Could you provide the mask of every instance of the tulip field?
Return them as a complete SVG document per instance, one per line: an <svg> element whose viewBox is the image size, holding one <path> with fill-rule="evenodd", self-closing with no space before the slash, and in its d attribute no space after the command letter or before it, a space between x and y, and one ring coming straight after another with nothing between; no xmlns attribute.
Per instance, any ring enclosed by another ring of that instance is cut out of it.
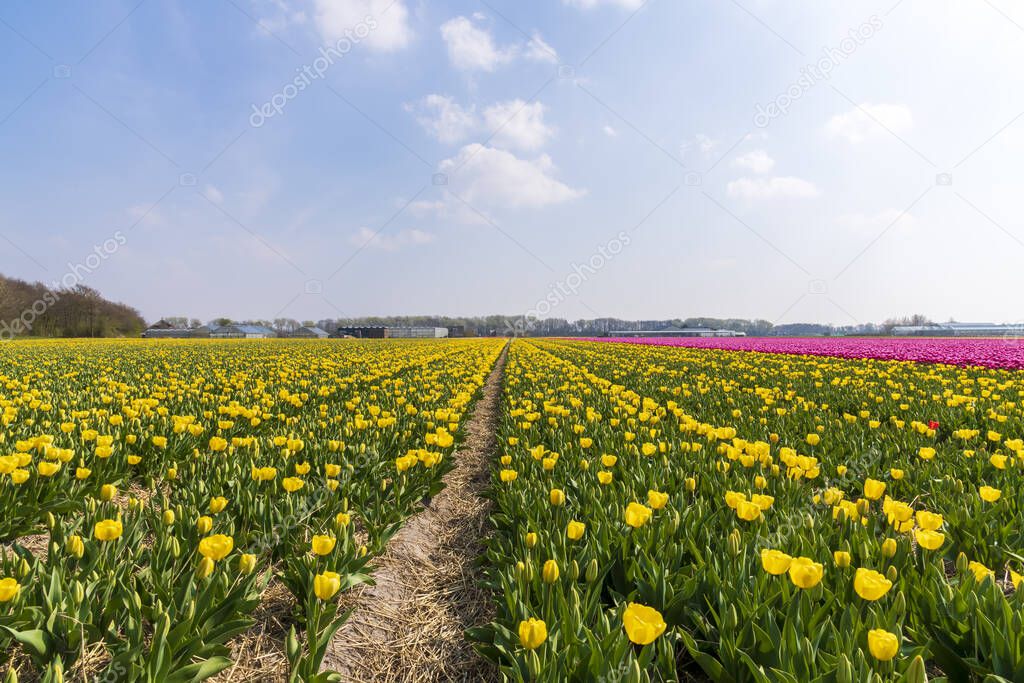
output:
<svg viewBox="0 0 1024 683"><path fill-rule="evenodd" d="M0 671L6 670L6 680L61 680L176 682L203 681L232 666L229 643L255 625L252 616L269 581L282 583L294 598L285 643L288 681L340 680L336 673L318 673L326 646L347 615L337 605L337 595L368 580L368 564L425 496L435 493L461 435L461 422L504 344L496 340L387 344L380 342L220 342L31 342L0 345L0 576ZM43 536L35 553L23 547Z"/></svg>
<svg viewBox="0 0 1024 683"><path fill-rule="evenodd" d="M494 526L487 555L497 606L496 621L469 634L508 680L651 681L667 680L758 681L1024 681L1024 600L1018 590L1024 570L1024 421L1024 376L1008 370L840 358L766 354L635 344L529 339L513 344L506 370L499 459L493 471Z"/></svg>
<svg viewBox="0 0 1024 683"><path fill-rule="evenodd" d="M374 565L405 521L442 489L488 376L507 350L488 485L489 521L480 562L493 609L464 633L499 681L662 681L875 683L885 681L1024 682L1024 374L1011 363L984 363L967 344L949 363L919 363L885 353L815 353L804 348L750 349L550 339L467 340L24 341L0 345L0 673L5 681L199 682L223 675L239 662L238 640L254 629L269 585L290 596L279 639L285 666L252 680L341 681L321 663L351 611L345 597L374 578Z"/></svg>

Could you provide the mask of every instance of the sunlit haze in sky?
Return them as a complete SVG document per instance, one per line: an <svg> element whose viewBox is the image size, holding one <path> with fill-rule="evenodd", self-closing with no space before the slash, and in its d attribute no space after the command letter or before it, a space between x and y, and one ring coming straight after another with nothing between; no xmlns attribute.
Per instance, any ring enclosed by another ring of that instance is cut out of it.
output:
<svg viewBox="0 0 1024 683"><path fill-rule="evenodd" d="M0 273L43 283L84 283L139 309L149 321L164 316L313 319L371 315L527 313L566 318L757 317L776 322L864 323L917 312L941 320L1014 322L1024 319L1024 224L1020 208L1024 127L1024 8L1008 0L894 0L858 2L615 0L209 0L101 0L84 4L12 0L0 6Z"/></svg>

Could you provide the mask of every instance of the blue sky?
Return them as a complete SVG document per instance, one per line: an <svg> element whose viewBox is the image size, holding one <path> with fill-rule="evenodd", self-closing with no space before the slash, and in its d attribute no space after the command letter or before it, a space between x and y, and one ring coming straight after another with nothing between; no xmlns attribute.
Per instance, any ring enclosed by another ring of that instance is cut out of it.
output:
<svg viewBox="0 0 1024 683"><path fill-rule="evenodd" d="M918 311L939 319L1021 321L1024 233L1019 202L1024 131L1024 11L1007 0L911 0L855 3L784 0L548 0L544 2L376 0L132 0L65 3L13 0L0 9L0 273L43 282L81 282L137 307L151 320L166 315L312 319L379 314L525 314L565 317L665 318L706 315L854 324Z"/></svg>

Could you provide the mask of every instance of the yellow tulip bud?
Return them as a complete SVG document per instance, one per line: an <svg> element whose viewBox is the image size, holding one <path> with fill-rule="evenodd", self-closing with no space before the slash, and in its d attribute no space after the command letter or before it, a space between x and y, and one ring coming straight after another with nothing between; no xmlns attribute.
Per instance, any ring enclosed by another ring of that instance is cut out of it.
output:
<svg viewBox="0 0 1024 683"><path fill-rule="evenodd" d="M111 484L105 484L101 486L100 492L100 496L101 500L105 501L109 501L113 499L117 492L117 489Z"/></svg>
<svg viewBox="0 0 1024 683"><path fill-rule="evenodd" d="M893 557L897 551L897 544L895 540L896 539L888 538L882 543L881 549L882 555L887 558Z"/></svg>
<svg viewBox="0 0 1024 683"><path fill-rule="evenodd" d="M528 532L525 536L525 543L528 549L532 549L537 545L538 541L538 535L534 532Z"/></svg>
<svg viewBox="0 0 1024 683"><path fill-rule="evenodd" d="M196 572L196 577L201 580L206 578L215 570L215 562L208 557L203 557L198 564Z"/></svg>
<svg viewBox="0 0 1024 683"><path fill-rule="evenodd" d="M241 555L239 561L239 573L246 575L251 574L255 569L257 559L255 555L246 553Z"/></svg>
<svg viewBox="0 0 1024 683"><path fill-rule="evenodd" d="M75 557L80 559L84 554L84 544L82 538L77 535L73 535L68 537L66 545L68 552Z"/></svg>
<svg viewBox="0 0 1024 683"><path fill-rule="evenodd" d="M212 530L213 524L213 519L207 516L201 516L197 521L196 525L197 529L200 534L205 534Z"/></svg>
<svg viewBox="0 0 1024 683"><path fill-rule="evenodd" d="M560 489L551 489L549 496L550 501L551 505L556 506L560 506L565 504L565 493Z"/></svg>
<svg viewBox="0 0 1024 683"><path fill-rule="evenodd" d="M166 526L170 526L174 524L176 518L174 510L170 509L165 509L162 514L162 521Z"/></svg>
<svg viewBox="0 0 1024 683"><path fill-rule="evenodd" d="M547 560L544 564L542 570L542 578L545 583L552 584L557 581L560 575L558 564L555 560Z"/></svg>

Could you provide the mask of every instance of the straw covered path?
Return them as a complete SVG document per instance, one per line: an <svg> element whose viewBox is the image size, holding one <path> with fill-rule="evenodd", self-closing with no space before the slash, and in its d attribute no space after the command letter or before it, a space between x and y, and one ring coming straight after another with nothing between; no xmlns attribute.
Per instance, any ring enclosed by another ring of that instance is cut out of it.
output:
<svg viewBox="0 0 1024 683"><path fill-rule="evenodd" d="M464 629L491 621L491 599L481 587L481 572L474 562L482 552L490 504L479 496L488 483L490 459L495 455L501 384L508 351L507 344L499 357L466 424L467 439L453 456L454 467L444 478L446 487L419 513L408 520L375 564L374 585L356 589L353 604L356 609L330 645L322 668L341 672L344 681L360 682L421 681L484 681L496 678L492 667L479 658L463 636Z"/></svg>

